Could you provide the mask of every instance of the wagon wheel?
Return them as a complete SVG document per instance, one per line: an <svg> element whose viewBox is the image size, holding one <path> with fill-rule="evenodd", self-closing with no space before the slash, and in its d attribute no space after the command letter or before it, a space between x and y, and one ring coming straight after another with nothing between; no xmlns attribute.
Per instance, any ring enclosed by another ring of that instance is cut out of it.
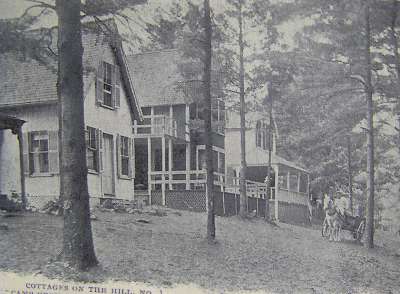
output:
<svg viewBox="0 0 400 294"><path fill-rule="evenodd" d="M365 220L362 220L359 225L356 232L356 238L358 242L361 242L361 240L363 236L365 229Z"/></svg>
<svg viewBox="0 0 400 294"><path fill-rule="evenodd" d="M325 218L323 222L321 234L322 234L322 237L328 237L329 235L329 227L327 219Z"/></svg>

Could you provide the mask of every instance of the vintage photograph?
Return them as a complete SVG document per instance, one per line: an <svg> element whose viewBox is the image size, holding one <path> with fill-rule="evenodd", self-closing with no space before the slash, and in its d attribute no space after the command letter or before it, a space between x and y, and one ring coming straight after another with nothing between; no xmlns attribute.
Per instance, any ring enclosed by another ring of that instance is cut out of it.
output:
<svg viewBox="0 0 400 294"><path fill-rule="evenodd" d="M400 293L400 0L0 0L0 294L106 293L111 294L218 293Z"/></svg>

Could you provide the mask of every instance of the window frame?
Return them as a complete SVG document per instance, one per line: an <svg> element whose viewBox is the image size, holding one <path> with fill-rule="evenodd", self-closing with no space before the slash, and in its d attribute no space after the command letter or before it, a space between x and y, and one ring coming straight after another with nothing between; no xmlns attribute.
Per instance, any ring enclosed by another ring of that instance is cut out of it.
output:
<svg viewBox="0 0 400 294"><path fill-rule="evenodd" d="M34 131L29 134L30 138L29 139L29 175L33 176L37 176L50 175L50 161L49 156L50 150L49 146L50 142L49 131ZM46 155L47 159L47 170L42 171L42 163L40 157L42 155ZM47 146L47 150L40 150L40 141L46 141ZM35 150L34 145L34 141L38 141L38 150ZM46 136L43 138L35 139L35 136ZM35 163L38 163L39 167L37 168ZM38 158L35 160L36 156Z"/></svg>
<svg viewBox="0 0 400 294"><path fill-rule="evenodd" d="M103 86L102 93L103 97L102 101L103 101L102 105L106 107L110 107L110 108L114 109L113 92L115 90L113 86L113 65L107 62L103 61ZM110 104L105 103L106 99L106 94L107 96L109 95ZM109 90L105 88L107 88L108 86Z"/></svg>
<svg viewBox="0 0 400 294"><path fill-rule="evenodd" d="M121 166L120 171L120 176L124 178L130 178L131 176L130 166L132 158L131 157L129 145L130 138L122 135L120 135L119 145L119 153ZM123 168L123 164L124 160L127 160L127 172L125 175ZM123 150L127 152L124 154ZM125 145L124 143L126 143L126 147Z"/></svg>
<svg viewBox="0 0 400 294"><path fill-rule="evenodd" d="M94 128L95 127L86 126L85 132L86 158L87 169L89 173L99 173L99 140L98 129ZM93 161L94 168L90 167L88 163L88 151L92 152L93 153L94 163ZM92 141L92 137L90 133L92 130L94 133L94 148L91 143Z"/></svg>

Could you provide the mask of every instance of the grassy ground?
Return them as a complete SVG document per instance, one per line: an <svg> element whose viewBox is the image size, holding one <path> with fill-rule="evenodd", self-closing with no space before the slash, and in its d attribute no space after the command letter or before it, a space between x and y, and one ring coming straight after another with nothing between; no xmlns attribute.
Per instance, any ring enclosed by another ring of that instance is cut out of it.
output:
<svg viewBox="0 0 400 294"><path fill-rule="evenodd" d="M99 220L93 221L94 242L101 267L87 274L84 278L91 281L98 280L111 279L147 282L157 286L165 286L192 283L206 289L247 290L264 290L268 292L293 293L400 293L400 257L396 254L400 241L376 234L376 248L369 251L351 241L350 235L340 243L330 242L321 238L319 230L282 224L275 228L259 219L243 220L237 217L224 218L216 217L218 243L210 246L204 239L206 224L206 214L168 210L166 216L153 216L146 214L127 214L108 212L96 212ZM62 217L37 214L26 214L18 217L1 217L0 222L8 224L9 230L0 232L0 270L31 273L39 271L53 277L60 274L53 268L49 258L57 255L61 248L62 232ZM137 222L140 219L148 220L150 223Z"/></svg>

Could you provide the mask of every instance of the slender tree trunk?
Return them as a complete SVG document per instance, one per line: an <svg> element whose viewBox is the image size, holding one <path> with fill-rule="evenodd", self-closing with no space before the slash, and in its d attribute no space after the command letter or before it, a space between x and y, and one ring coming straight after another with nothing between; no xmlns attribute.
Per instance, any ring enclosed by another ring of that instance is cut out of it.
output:
<svg viewBox="0 0 400 294"><path fill-rule="evenodd" d="M269 111L268 142L268 157L267 186L267 194L265 206L265 218L266 220L270 220L270 210L269 201L271 194L271 185L272 163L272 140L273 136L272 135L273 129L272 124L273 122L272 117L273 99L272 92L268 90L269 94ZM274 192L277 193L277 191Z"/></svg>
<svg viewBox="0 0 400 294"><path fill-rule="evenodd" d="M78 269L86 269L97 264L94 250L90 217L89 198L87 180L86 154L84 128L84 114L82 56L83 52L81 32L80 12L81 0L57 0L56 4L58 19L58 50L59 54L58 69L59 120L60 136L60 197L63 202L64 214L63 248L62 257L67 264Z"/></svg>
<svg viewBox="0 0 400 294"><path fill-rule="evenodd" d="M238 17L239 25L239 46L240 54L239 52L240 66L239 78L240 82L240 127L241 149L241 159L240 182L240 215L244 217L247 213L247 204L246 181L247 164L246 159L246 141L245 134L246 136L245 113L245 102L244 79L244 52L243 29L242 1L243 0L239 0L239 19Z"/></svg>
<svg viewBox="0 0 400 294"><path fill-rule="evenodd" d="M204 0L204 20L205 40L204 45L205 57L203 78L204 84L204 100L205 106L204 108L205 112L204 116L205 122L205 151L206 157L207 179L206 185L207 203L207 239L212 242L215 238L215 224L214 201L214 197L213 188L214 184L213 165L212 136L212 126L211 122L212 118L211 115L212 111L211 96L211 76L212 54L212 31L209 0Z"/></svg>
<svg viewBox="0 0 400 294"><path fill-rule="evenodd" d="M390 29L389 31L391 36L393 51L395 58L395 65L397 76L397 91L400 96L400 62L399 45L396 30L398 15L399 4L398 0L393 0L392 16L391 21ZM397 132L397 144L399 155L400 153L400 97L398 97L395 109L396 121L398 129Z"/></svg>
<svg viewBox="0 0 400 294"><path fill-rule="evenodd" d="M365 5L365 51L366 73L365 87L367 107L367 127L368 131L367 140L368 147L367 148L367 171L368 175L367 186L368 200L367 211L366 234L367 237L365 246L372 249L374 245L374 140L373 117L373 91L371 77L371 51L370 46L371 42L370 15L370 10L368 2Z"/></svg>
<svg viewBox="0 0 400 294"><path fill-rule="evenodd" d="M349 192L349 196L350 206L349 208L351 213L353 214L353 190L352 165L351 143L351 138L349 134L348 137L347 147L348 155L348 178Z"/></svg>

